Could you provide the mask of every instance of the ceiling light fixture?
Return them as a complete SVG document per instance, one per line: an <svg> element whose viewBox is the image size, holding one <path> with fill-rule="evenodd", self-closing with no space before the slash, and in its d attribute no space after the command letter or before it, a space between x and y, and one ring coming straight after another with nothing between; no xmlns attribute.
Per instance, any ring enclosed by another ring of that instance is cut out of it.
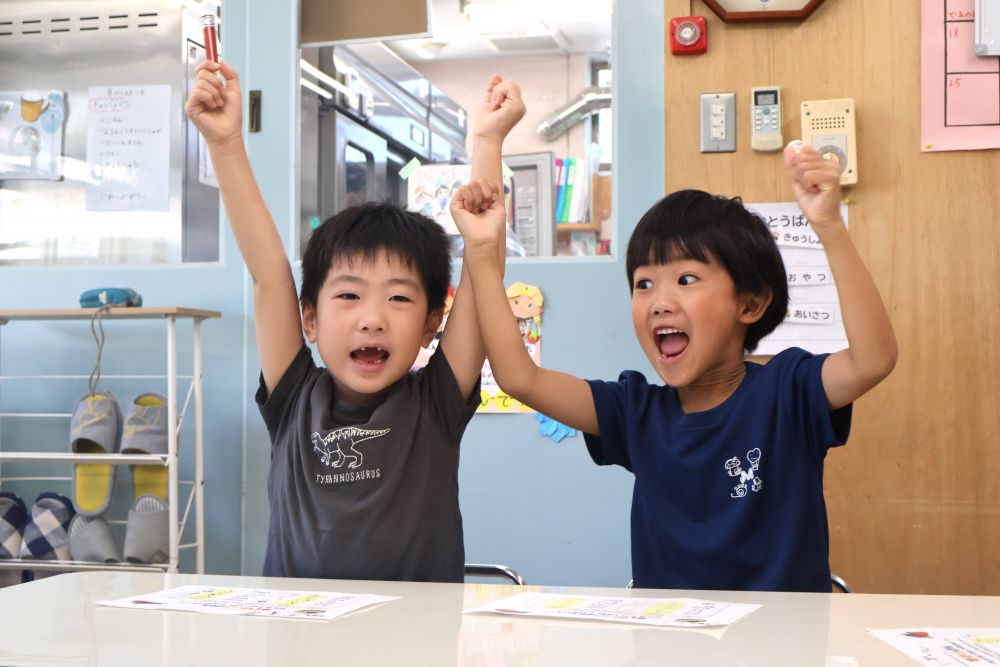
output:
<svg viewBox="0 0 1000 667"><path fill-rule="evenodd" d="M438 57L447 45L447 43L442 41L422 41L415 44L413 48L416 55L423 60L432 60Z"/></svg>

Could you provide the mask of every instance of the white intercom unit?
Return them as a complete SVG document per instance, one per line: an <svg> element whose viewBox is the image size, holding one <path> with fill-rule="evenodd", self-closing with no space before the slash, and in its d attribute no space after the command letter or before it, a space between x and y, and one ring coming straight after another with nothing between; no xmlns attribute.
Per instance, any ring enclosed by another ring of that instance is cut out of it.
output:
<svg viewBox="0 0 1000 667"><path fill-rule="evenodd" d="M751 147L758 151L773 151L781 149L784 145L782 135L781 95L779 86L751 87Z"/></svg>
<svg viewBox="0 0 1000 667"><path fill-rule="evenodd" d="M857 183L858 179L855 114L854 100L850 98L838 99L803 101L801 105L801 124L802 142L812 147L824 157L837 162L840 166L841 178L841 185L852 185Z"/></svg>

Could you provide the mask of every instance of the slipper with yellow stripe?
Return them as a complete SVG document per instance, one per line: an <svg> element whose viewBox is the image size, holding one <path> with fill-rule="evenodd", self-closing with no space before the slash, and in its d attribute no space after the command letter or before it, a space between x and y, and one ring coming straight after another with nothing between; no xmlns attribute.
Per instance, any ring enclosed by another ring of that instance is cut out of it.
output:
<svg viewBox="0 0 1000 667"><path fill-rule="evenodd" d="M168 418L166 397L157 393L144 393L136 397L128 409L124 424L121 450L123 454L151 454L164 455L168 453ZM168 469L161 465L136 465L132 467L135 497L146 495L156 496L164 501L167 501Z"/></svg>
<svg viewBox="0 0 1000 667"><path fill-rule="evenodd" d="M71 422L70 442L72 453L109 454L118 451L122 429L122 416L119 404L111 392L101 392L86 395L81 398L74 409ZM72 502L76 512L85 517L101 516L108 508L113 495L115 477L113 465L104 463L75 464L72 481Z"/></svg>

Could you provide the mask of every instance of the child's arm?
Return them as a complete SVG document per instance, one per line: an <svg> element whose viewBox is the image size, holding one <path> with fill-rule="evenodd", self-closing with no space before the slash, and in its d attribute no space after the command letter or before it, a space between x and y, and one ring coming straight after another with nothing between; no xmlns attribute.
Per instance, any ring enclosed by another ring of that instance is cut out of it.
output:
<svg viewBox="0 0 1000 667"><path fill-rule="evenodd" d="M476 212L483 210L494 196L503 196L492 192L491 186L502 183L501 157L503 140L524 114L525 109L519 87L512 81L504 81L495 73L490 80L476 120L473 143L472 180L479 183L464 198L466 205ZM486 354L480 334L475 305L465 262L463 262L460 280L440 344L443 348L463 396L468 397L481 373ZM497 250L502 274L505 263L505 237L502 236Z"/></svg>
<svg viewBox="0 0 1000 667"><path fill-rule="evenodd" d="M503 286L503 261L496 253L496 245L505 240L505 215L502 202L496 199L481 213L472 212L462 199L472 196L467 187L461 189L451 204L451 212L465 240L465 263L471 278L479 322L485 323L481 331L495 380L505 392L542 413L573 428L599 436L598 422L592 393L586 381L571 375L538 367L531 359L525 347Z"/></svg>
<svg viewBox="0 0 1000 667"><path fill-rule="evenodd" d="M254 295L257 343L263 377L268 392L272 391L303 344L302 326L293 275L278 232L256 183L242 139L242 100L237 73L226 64L206 61L198 66L196 83L185 106L186 113L206 140L231 228L254 284ZM224 85L217 73L226 79Z"/></svg>
<svg viewBox="0 0 1000 667"><path fill-rule="evenodd" d="M792 178L792 186L799 204L823 244L838 291L842 317L850 347L832 354L824 363L821 374L830 409L836 409L851 403L876 385L893 370L897 357L897 346L891 322L875 285L848 233L840 214L839 166L834 162L823 158L811 147L790 145L785 151L784 157Z"/></svg>

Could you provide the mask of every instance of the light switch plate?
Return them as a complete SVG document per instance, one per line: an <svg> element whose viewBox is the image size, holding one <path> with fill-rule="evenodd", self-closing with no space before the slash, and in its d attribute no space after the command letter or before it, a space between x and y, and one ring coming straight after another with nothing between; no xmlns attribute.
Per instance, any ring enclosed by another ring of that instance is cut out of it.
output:
<svg viewBox="0 0 1000 667"><path fill-rule="evenodd" d="M729 93L716 93L702 94L700 99L701 107L701 152L705 153L726 152L736 152L735 93Z"/></svg>

